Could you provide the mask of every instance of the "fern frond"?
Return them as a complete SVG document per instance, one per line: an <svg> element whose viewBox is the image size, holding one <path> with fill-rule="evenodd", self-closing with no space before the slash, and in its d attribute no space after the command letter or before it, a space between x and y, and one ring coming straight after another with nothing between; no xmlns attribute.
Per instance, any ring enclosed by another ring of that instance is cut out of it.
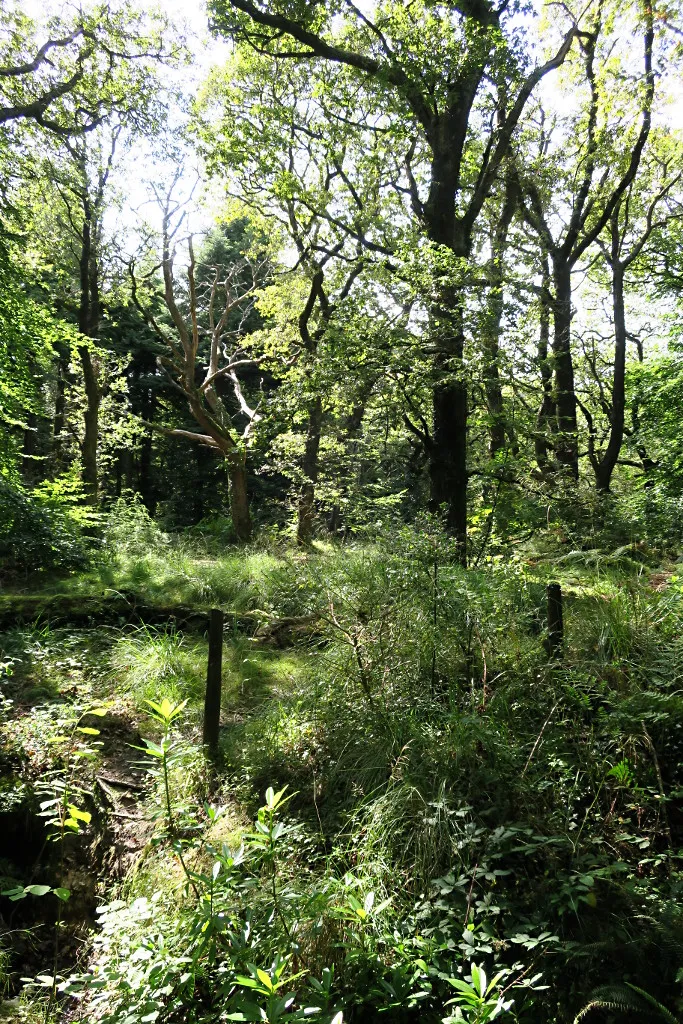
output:
<svg viewBox="0 0 683 1024"><path fill-rule="evenodd" d="M579 1024L594 1010L607 1010L619 1012L627 1012L630 1008L622 1003L597 998L599 999L594 999L585 1006L574 1019L573 1024Z"/></svg>
<svg viewBox="0 0 683 1024"><path fill-rule="evenodd" d="M584 1006L574 1020L573 1024L580 1024L592 1012L596 1010L605 1010L622 1014L639 1015L652 1019L654 1017L665 1020L669 1024L681 1024L667 1008L643 989L627 982L623 985L612 985L604 986L595 991L590 1002Z"/></svg>
<svg viewBox="0 0 683 1024"><path fill-rule="evenodd" d="M656 1009L662 1018L670 1024L679 1024L677 1018L662 1004L646 991L630 983L626 982L625 984L639 995Z"/></svg>

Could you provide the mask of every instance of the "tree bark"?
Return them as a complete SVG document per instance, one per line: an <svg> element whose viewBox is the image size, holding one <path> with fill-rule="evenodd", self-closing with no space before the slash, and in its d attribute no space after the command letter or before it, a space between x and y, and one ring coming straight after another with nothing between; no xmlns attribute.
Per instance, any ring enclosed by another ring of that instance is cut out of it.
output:
<svg viewBox="0 0 683 1024"><path fill-rule="evenodd" d="M556 424L556 411L552 385L552 369L549 357L551 302L550 285L550 269L546 255L543 261L542 282L540 300L539 335L537 357L541 377L542 399L537 415L536 430L534 441L536 462L541 473L544 477L548 472L548 452L550 447L548 437Z"/></svg>
<svg viewBox="0 0 683 1024"><path fill-rule="evenodd" d="M95 505L98 497L98 476L97 453L99 434L99 415L101 396L96 366L88 345L82 345L77 348L82 369L86 399L86 407L84 411L84 436L81 444L82 476L87 500ZM100 314L97 257L93 243L93 211L86 191L82 194L83 220L81 240L79 330L84 337L95 338L98 331Z"/></svg>
<svg viewBox="0 0 683 1024"><path fill-rule="evenodd" d="M614 358L612 391L610 432L608 444L602 457L595 466L596 484L598 491L610 492L612 476L620 454L624 435L625 413L626 330L624 296L624 268L618 259L612 264L612 290L614 329Z"/></svg>
<svg viewBox="0 0 683 1024"><path fill-rule="evenodd" d="M464 362L465 341L463 295L454 285L438 285L437 300L430 314L432 341L436 351L433 360L433 391L432 395L433 423L432 438L428 450L432 509L437 512L444 505L446 527L456 541L459 563L467 565L467 529L468 489L467 454L468 392ZM458 192L459 167L453 165L454 148L450 139L446 139L443 154L437 146L432 162L429 197L424 209L424 218L430 240L449 249L455 257L468 258L472 244L456 220L455 199Z"/></svg>
<svg viewBox="0 0 683 1024"><path fill-rule="evenodd" d="M556 450L557 458L573 479L579 480L577 406L571 345L572 297L571 264L558 252L553 256L553 277L555 293L553 303L554 327L553 347L554 393L557 429Z"/></svg>
<svg viewBox="0 0 683 1024"><path fill-rule="evenodd" d="M116 474L116 496L120 498L122 491L133 491L134 487L134 463L133 452L127 448L119 450L117 459Z"/></svg>
<svg viewBox="0 0 683 1024"><path fill-rule="evenodd" d="M304 480L300 496L298 509L297 544L304 546L310 544L313 534L315 515L315 489L319 474L318 459L320 443L323 410L321 397L317 396L308 407L308 424L303 461L302 465Z"/></svg>
<svg viewBox="0 0 683 1024"><path fill-rule="evenodd" d="M228 462L228 470L230 486L230 502L232 522L236 538L240 543L245 543L251 540L252 534L252 525L249 506L246 465L246 459L235 456Z"/></svg>
<svg viewBox="0 0 683 1024"><path fill-rule="evenodd" d="M88 501L93 504L97 502L98 494L98 473L97 450L99 434L99 421L100 393L95 365L90 351L87 346L79 346L78 351L82 369L86 396L86 407L84 411L84 434L81 446L82 468L82 477Z"/></svg>
<svg viewBox="0 0 683 1024"><path fill-rule="evenodd" d="M456 540L460 564L467 565L467 445L468 391L464 370L464 343L463 312L459 299L453 296L449 307L444 304L431 315L437 348L433 364L434 375L433 396L433 421L432 442L429 448L429 470L432 506L435 512L445 505L446 527Z"/></svg>
<svg viewBox="0 0 683 1024"><path fill-rule="evenodd" d="M223 627L223 611L219 609L211 609L209 616L209 629L208 633L209 643L203 726L203 743L208 749L210 755L214 756L218 752L220 728L222 673Z"/></svg>

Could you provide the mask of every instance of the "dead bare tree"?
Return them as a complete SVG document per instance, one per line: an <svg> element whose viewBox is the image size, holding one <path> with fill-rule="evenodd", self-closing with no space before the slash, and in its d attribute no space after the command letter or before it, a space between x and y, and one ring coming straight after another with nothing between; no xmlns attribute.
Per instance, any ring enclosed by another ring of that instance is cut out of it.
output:
<svg viewBox="0 0 683 1024"><path fill-rule="evenodd" d="M253 260L246 256L229 267L215 267L205 295L198 295L195 253L191 234L187 239L189 258L187 273L188 293L181 296L173 274L179 233L185 221L184 204L172 197L181 175L178 171L166 195L157 194L163 212L161 263L139 279L133 259L128 266L133 302L170 353L157 361L176 389L185 397L191 414L200 429L196 432L149 423L149 427L172 437L184 438L219 452L226 462L230 488L231 515L236 538L245 543L251 538L252 528L248 492L246 462L255 427L262 418L257 405L252 408L244 393L238 371L259 366L260 361L246 352L240 342L244 335L244 325L266 273L266 261ZM153 281L161 269L164 287L158 291L170 316L171 328L161 323L141 294L142 283L153 289ZM229 380L232 399L229 404L221 386ZM232 316L238 309L241 313L237 326L232 325Z"/></svg>

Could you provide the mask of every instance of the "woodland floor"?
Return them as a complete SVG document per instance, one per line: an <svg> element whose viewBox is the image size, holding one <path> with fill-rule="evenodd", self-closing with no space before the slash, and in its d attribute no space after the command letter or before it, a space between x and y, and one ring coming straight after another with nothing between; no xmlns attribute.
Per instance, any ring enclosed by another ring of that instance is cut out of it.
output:
<svg viewBox="0 0 683 1024"><path fill-rule="evenodd" d="M311 646L310 630L272 629L273 622L304 620L311 607L297 597L298 573L315 572L310 565L340 558L326 549L308 557L295 553L283 557L258 551L217 557L182 550L172 555L158 551L65 577L13 579L0 594L0 617L4 666L0 798L0 870L4 888L39 883L70 888L55 966L59 972L86 965L96 906L115 893L150 893L170 864L155 852L155 810L149 774L140 766L142 736L155 734L145 715L146 700L187 701L181 729L190 747L199 752L207 654L206 611L214 605L226 610L221 725L225 778L207 772L200 757L190 758L176 782L181 799L213 799L218 791L231 808L223 827L227 836L240 836L269 780L267 770L299 781L306 776L309 751L282 737L282 718L274 725L274 711L308 698L325 655L320 645ZM588 617L620 600L624 587L648 600L668 599L678 582L677 564L619 564L621 556L596 562L588 552L562 564L530 560L525 571L538 588L550 577L561 579L567 602L567 645L578 650ZM36 898L3 904L5 998L0 1014L18 1021L33 1021L30 999L20 996L21 978L45 972L54 954L55 907L49 900ZM38 802L66 780L91 816L89 824L60 844L47 842ZM601 678L626 687L624 665L632 656L625 648L616 654L613 647L602 660ZM335 807L320 815L313 767L313 802L299 806L301 815L315 815L322 830L335 827ZM496 684L485 658L476 707L484 710ZM280 730L276 756L243 760L244 749L273 746L274 728ZM81 741L93 744L93 759L73 760ZM600 657L600 629L585 643L591 657ZM538 739L525 748L526 768L537 753ZM532 623L531 642L540 648L543 632ZM100 730L97 737L77 733L84 725ZM105 709L104 716L87 717L90 708ZM671 827L677 830L675 807L671 808ZM507 645L503 621L500 645Z"/></svg>

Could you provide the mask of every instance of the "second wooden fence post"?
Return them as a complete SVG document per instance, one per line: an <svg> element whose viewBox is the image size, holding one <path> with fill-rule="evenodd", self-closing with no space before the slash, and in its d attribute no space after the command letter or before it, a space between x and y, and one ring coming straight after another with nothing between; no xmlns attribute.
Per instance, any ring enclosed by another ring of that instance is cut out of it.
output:
<svg viewBox="0 0 683 1024"><path fill-rule="evenodd" d="M215 754L218 749L221 702L222 671L223 625L223 612L219 609L211 609L209 617L209 646L203 729L203 744L208 747L211 754Z"/></svg>

